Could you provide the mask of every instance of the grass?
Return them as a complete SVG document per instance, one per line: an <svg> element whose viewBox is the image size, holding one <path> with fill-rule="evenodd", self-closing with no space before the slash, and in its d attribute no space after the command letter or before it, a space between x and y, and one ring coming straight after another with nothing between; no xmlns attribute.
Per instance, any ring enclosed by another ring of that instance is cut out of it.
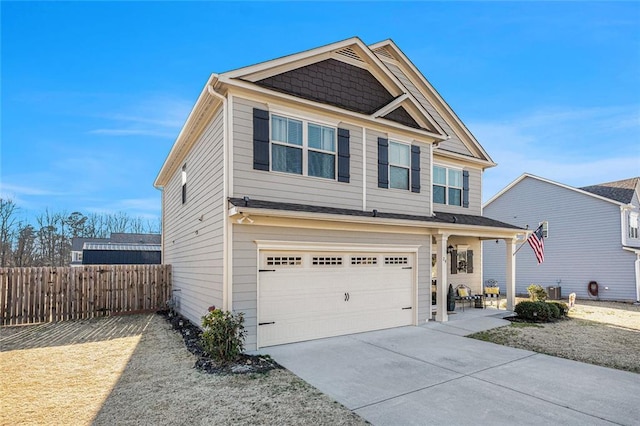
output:
<svg viewBox="0 0 640 426"><path fill-rule="evenodd" d="M569 313L569 318L552 323L539 324L514 322L507 326L473 334L469 337L489 342L598 365L632 372L640 373L640 307L629 304L606 302L579 302Z"/></svg>

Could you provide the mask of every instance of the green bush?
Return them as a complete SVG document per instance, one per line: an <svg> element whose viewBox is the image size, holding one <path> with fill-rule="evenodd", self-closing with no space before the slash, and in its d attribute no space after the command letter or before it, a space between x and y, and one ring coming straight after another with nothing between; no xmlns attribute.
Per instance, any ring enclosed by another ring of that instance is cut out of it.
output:
<svg viewBox="0 0 640 426"><path fill-rule="evenodd" d="M528 288L527 286L527 291L532 301L538 301L542 302L546 301L548 295L544 288L539 285L535 284L531 284Z"/></svg>
<svg viewBox="0 0 640 426"><path fill-rule="evenodd" d="M551 312L550 304L538 301L534 302L530 301L524 301L519 303L515 306L514 311L518 317L526 321L537 322L548 322L551 318L552 313Z"/></svg>
<svg viewBox="0 0 640 426"><path fill-rule="evenodd" d="M217 361L226 362L235 361L244 349L244 341L246 336L246 332L243 325L244 321L243 313L234 313L217 309L212 307L207 315L202 318L203 333L201 338L203 349L206 353Z"/></svg>
<svg viewBox="0 0 640 426"><path fill-rule="evenodd" d="M551 319L556 320L554 319L559 319L561 316L559 307L555 304L551 302L547 302L551 316Z"/></svg>
<svg viewBox="0 0 640 426"><path fill-rule="evenodd" d="M569 309L568 305L562 302L557 302L553 301L555 302L547 302L551 305L553 305L557 307L559 311L559 314L557 318L563 318L567 316Z"/></svg>

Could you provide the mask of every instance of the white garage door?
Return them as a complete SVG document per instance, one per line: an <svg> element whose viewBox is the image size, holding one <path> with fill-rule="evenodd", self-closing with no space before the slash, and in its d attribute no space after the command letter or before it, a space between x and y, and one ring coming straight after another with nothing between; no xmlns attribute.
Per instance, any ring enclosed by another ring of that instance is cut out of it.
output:
<svg viewBox="0 0 640 426"><path fill-rule="evenodd" d="M413 324L415 306L414 301L414 253L344 253L284 252L261 252L259 272L258 343L260 347Z"/></svg>

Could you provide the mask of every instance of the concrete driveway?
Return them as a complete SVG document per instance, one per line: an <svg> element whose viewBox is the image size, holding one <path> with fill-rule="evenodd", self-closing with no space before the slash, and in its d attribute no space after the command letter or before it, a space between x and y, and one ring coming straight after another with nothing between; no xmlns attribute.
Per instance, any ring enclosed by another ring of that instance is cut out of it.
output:
<svg viewBox="0 0 640 426"><path fill-rule="evenodd" d="M544 424L587 425L608 424L637 425L640 418L640 375L534 353L462 337L477 328L492 328L475 322L455 327L438 324L427 326L398 328L265 348L259 352L270 354L280 364L375 425L465 425L502 424L537 425ZM493 318L485 321L503 321Z"/></svg>

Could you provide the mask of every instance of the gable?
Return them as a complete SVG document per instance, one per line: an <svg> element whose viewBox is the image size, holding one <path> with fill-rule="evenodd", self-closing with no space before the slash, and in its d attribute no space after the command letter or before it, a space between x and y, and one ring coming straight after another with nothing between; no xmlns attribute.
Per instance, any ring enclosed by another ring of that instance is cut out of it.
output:
<svg viewBox="0 0 640 426"><path fill-rule="evenodd" d="M333 59L328 59L256 81L258 85L306 99L328 104L364 114L370 115L392 101L395 97L366 69Z"/></svg>
<svg viewBox="0 0 640 426"><path fill-rule="evenodd" d="M390 39L370 46L373 52L403 85L434 120L437 124L450 138L439 143L434 150L434 154L440 154L446 156L458 156L469 157L489 163L489 167L495 165L488 154L444 100L419 71Z"/></svg>
<svg viewBox="0 0 640 426"><path fill-rule="evenodd" d="M636 193L640 179L640 178L634 178L588 186L579 188L579 189L607 198L623 203L628 204L632 202L635 193Z"/></svg>
<svg viewBox="0 0 640 426"><path fill-rule="evenodd" d="M400 106L394 110L383 117L384 118L390 120L415 128L420 128L420 126L406 110L404 107Z"/></svg>

